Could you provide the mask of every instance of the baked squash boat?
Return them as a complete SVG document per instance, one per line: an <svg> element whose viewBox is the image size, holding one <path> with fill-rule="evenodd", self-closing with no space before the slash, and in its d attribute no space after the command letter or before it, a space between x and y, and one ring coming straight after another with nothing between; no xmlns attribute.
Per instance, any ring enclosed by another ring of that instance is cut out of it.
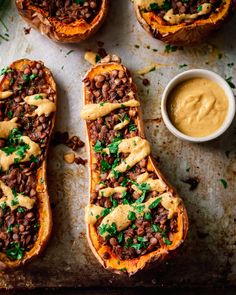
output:
<svg viewBox="0 0 236 295"><path fill-rule="evenodd" d="M88 241L93 252L99 261L105 268L117 273L126 273L130 276L154 263L159 263L180 246L185 239L188 228L188 218L183 202L174 190L166 181L156 165L152 156L150 143L145 139L140 109L140 103L137 96L136 89L129 72L121 63L110 61L106 57L102 62L94 66L86 75L84 79L84 106L81 112L81 116L86 122L89 152L90 176L90 194L89 203L86 209L86 218Z"/></svg>
<svg viewBox="0 0 236 295"><path fill-rule="evenodd" d="M98 30L105 19L108 8L108 0L32 0L16 0L16 5L21 16L33 27L38 30L43 34L55 41L70 43L79 42L86 39Z"/></svg>
<svg viewBox="0 0 236 295"><path fill-rule="evenodd" d="M134 0L134 4L136 15L138 20L145 30L149 32L154 37L160 40L171 44L180 45L185 45L197 43L201 41L211 34L214 31L220 28L229 14L233 5L233 0L174 0Z"/></svg>
<svg viewBox="0 0 236 295"><path fill-rule="evenodd" d="M2 78L0 82L0 269L11 269L22 265L34 257L38 256L44 248L50 236L52 225L52 218L46 180L46 159L49 141L55 121L56 105L56 85L50 71L46 68L42 62L23 59L14 62L8 67L1 71Z"/></svg>

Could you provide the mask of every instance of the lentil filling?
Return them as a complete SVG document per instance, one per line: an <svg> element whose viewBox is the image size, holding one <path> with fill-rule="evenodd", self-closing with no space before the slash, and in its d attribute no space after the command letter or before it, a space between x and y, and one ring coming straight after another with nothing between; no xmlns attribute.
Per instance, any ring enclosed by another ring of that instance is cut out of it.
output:
<svg viewBox="0 0 236 295"><path fill-rule="evenodd" d="M90 23L95 17L98 13L101 5L101 0L31 0L31 4L39 7L47 11L50 17L54 17L63 22L68 24L80 19L84 19L86 22Z"/></svg>
<svg viewBox="0 0 236 295"><path fill-rule="evenodd" d="M36 187L37 185L37 172L42 163L45 158L52 125L53 114L55 105L54 101L55 93L47 83L45 69L41 62L32 62L25 65L23 69L19 70L9 67L2 70L1 75L3 76L1 92L0 109L0 162L1 166L0 179L0 251L5 253L12 260L19 260L23 258L25 253L31 249L37 239L40 226L38 210L38 203ZM47 112L44 108L46 104L51 107L51 111ZM3 130L7 130L7 126L9 126L8 134L4 134ZM44 179L38 180L43 183ZM9 162L6 166L6 161ZM4 99L1 98L5 95Z"/></svg>
<svg viewBox="0 0 236 295"><path fill-rule="evenodd" d="M190 23L197 19L205 19L209 17L213 13L218 11L225 2L221 0L165 0L163 1L154 1L148 6L143 8L143 12L150 12L150 11L154 13L158 16L164 21L171 24L177 24L183 22ZM176 19L175 16L178 15L185 15L185 17L180 18Z"/></svg>
<svg viewBox="0 0 236 295"><path fill-rule="evenodd" d="M162 194L167 193L167 187L148 166L148 156L146 156L131 167L126 167L126 172L121 172L116 170L119 165L127 160L129 153L123 152L119 150L124 140L143 140L137 124L138 115L138 111L137 107L126 107L123 103L137 99L136 94L135 87L127 71L123 70L112 70L112 71L96 75L93 79L85 78L84 83L86 87L86 96L90 104L98 104L102 107L109 103L121 103L121 107L104 116L99 117L94 120L87 120L87 124L90 141L93 147L93 155L96 159L96 163L92 163L92 174L97 173L100 179L95 188L91 193L91 202L90 207L99 208L100 213L96 215L96 219L94 223L100 242L110 246L112 250L120 260L132 259L153 251L157 250L161 247L172 244L173 235L177 230L177 214L175 211L171 218L169 212L161 203ZM129 225L120 230L119 225L114 222L111 224L104 224L104 220L123 205L129 205L135 210L130 210L126 217ZM152 184L160 180L160 190L154 189ZM144 210L144 203L152 201L148 208L148 210ZM146 175L146 182L138 181L139 177ZM110 254L106 252L103 258L110 259ZM107 188L111 190L111 193L106 193Z"/></svg>

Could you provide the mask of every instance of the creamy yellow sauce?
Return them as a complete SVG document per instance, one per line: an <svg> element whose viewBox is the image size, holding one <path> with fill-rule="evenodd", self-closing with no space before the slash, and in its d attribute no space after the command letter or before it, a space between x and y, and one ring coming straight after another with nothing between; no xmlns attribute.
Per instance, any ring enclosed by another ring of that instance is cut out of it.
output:
<svg viewBox="0 0 236 295"><path fill-rule="evenodd" d="M136 107L140 106L140 104L137 100L133 99L126 102L120 103L108 103L92 104L88 104L83 107L80 114L82 119L87 120L95 120L98 118L105 116L111 112L119 108L126 107Z"/></svg>
<svg viewBox="0 0 236 295"><path fill-rule="evenodd" d="M3 192L4 196L0 199L0 206L5 203L8 206L13 210L20 206L28 209L32 209L34 205L35 201L35 200L21 194L17 194L15 198L13 194L11 188L7 186L0 180L0 187ZM18 201L12 203L13 200Z"/></svg>
<svg viewBox="0 0 236 295"><path fill-rule="evenodd" d="M135 0L137 4L138 5L142 7L142 8L149 9L151 4L158 4L159 8L160 7L164 4L164 0Z"/></svg>
<svg viewBox="0 0 236 295"><path fill-rule="evenodd" d="M124 139L122 140L118 147L118 153L129 153L128 157L123 160L114 170L118 171L119 172L124 172L128 170L143 159L150 154L151 151L150 144L146 139L141 139L143 138L137 136L132 138ZM113 172L111 172L109 176L109 178L113 176Z"/></svg>
<svg viewBox="0 0 236 295"><path fill-rule="evenodd" d="M32 95L30 96L26 96L24 99L24 101L30 105L37 106L37 108L33 113L33 115L37 115L40 116L44 114L47 118L51 113L56 111L56 104L45 97L47 97L47 94L43 93L39 93L39 94Z"/></svg>
<svg viewBox="0 0 236 295"><path fill-rule="evenodd" d="M0 124L0 138L2 138L7 139L13 129L18 127L18 124L16 122L18 118L14 118L9 121L1 121Z"/></svg>
<svg viewBox="0 0 236 295"><path fill-rule="evenodd" d="M170 119L175 127L180 131L188 136L199 137L210 135L219 129L222 125L226 117L228 110L228 99L223 89L217 83L205 78L193 78L183 82L175 87L169 96L167 104L167 109Z"/></svg>
<svg viewBox="0 0 236 295"><path fill-rule="evenodd" d="M130 120L124 120L124 121L119 123L114 126L114 130L116 130L117 131L122 129L129 124Z"/></svg>
<svg viewBox="0 0 236 295"><path fill-rule="evenodd" d="M136 182L139 184L145 183L149 185L151 191L156 191L160 193L164 192L166 190L166 186L164 182L160 179L154 179L150 178L148 172L145 172L137 177ZM139 191L141 194L141 192L136 185L132 185L132 187L135 191Z"/></svg>
<svg viewBox="0 0 236 295"><path fill-rule="evenodd" d="M127 189L126 187L117 186L119 187L113 187L115 188L109 187L99 190L99 197L109 197L115 193L120 193L120 194L124 193Z"/></svg>
<svg viewBox="0 0 236 295"><path fill-rule="evenodd" d="M25 156L22 160L20 157L17 153L17 151L16 151L11 154L7 155L4 151L0 150L0 166L2 170L3 171L4 171L8 170L11 165L15 163L15 159L19 159L19 162L25 162L30 161L30 157L33 156L37 157L37 156L41 154L41 151L39 145L33 141L27 136L21 136L20 139L20 141L24 142L25 144L29 145L29 150L28 148L25 152Z"/></svg>
<svg viewBox="0 0 236 295"><path fill-rule="evenodd" d="M86 223L91 224L95 224L100 216L101 216L101 212L105 209L103 207L92 204L88 204L90 205L86 206L85 211L85 219Z"/></svg>
<svg viewBox="0 0 236 295"><path fill-rule="evenodd" d="M164 16L163 19L167 21L169 23L173 25L176 24L180 24L182 21L191 20L197 19L199 16L208 14L211 12L212 8L211 4L209 3L205 3L201 5L202 9L198 12L193 14L174 14L174 10L172 9L168 10Z"/></svg>
<svg viewBox="0 0 236 295"><path fill-rule="evenodd" d="M4 92L0 92L0 100L6 99L12 95L14 93L11 91L2 91Z"/></svg>
<svg viewBox="0 0 236 295"><path fill-rule="evenodd" d="M106 216L105 216L100 225L100 226L108 224L110 227L114 222L116 225L117 231L121 231L127 228L132 222L128 217L129 212L134 212L137 218L144 215L146 212L150 212L151 209L148 207L156 200L161 198L160 202L165 209L169 211L168 219L172 218L174 213L177 212L178 205L180 204L180 198L173 198L170 193L165 193L157 197L151 198L146 202L139 204L135 204L135 203L131 205L127 204L122 204L118 206ZM86 221L90 224L95 224L99 217L99 216L104 208L94 205L89 205L86 209ZM136 209L141 206L143 206L143 210L138 210ZM105 232L102 237L106 237L109 233Z"/></svg>

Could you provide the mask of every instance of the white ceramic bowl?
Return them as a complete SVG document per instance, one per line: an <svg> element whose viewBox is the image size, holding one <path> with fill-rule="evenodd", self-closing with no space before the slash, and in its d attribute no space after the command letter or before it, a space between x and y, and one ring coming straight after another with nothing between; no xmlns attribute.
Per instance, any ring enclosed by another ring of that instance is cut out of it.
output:
<svg viewBox="0 0 236 295"><path fill-rule="evenodd" d="M161 107L162 116L165 124L169 131L177 137L184 140L194 142L204 142L212 140L218 137L224 133L228 129L232 122L234 118L235 114L235 98L231 88L225 80L220 76L214 72L208 70L202 69L192 69L179 74L172 79L168 84L165 89L162 96ZM168 115L167 108L167 103L168 97L171 91L180 83L186 80L193 78L200 78L205 78L209 79L213 81L223 88L228 99L228 112L224 122L220 128L213 133L207 136L201 137L195 137L189 136L181 132L177 129L175 127L172 123Z"/></svg>

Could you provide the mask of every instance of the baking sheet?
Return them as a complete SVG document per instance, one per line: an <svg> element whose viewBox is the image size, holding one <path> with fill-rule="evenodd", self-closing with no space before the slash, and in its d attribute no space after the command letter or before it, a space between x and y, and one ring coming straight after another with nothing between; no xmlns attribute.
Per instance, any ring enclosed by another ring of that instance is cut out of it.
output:
<svg viewBox="0 0 236 295"><path fill-rule="evenodd" d="M84 126L79 114L82 104L82 90L81 79L90 66L83 58L86 49L97 50L97 41L102 41L107 52L120 55L124 64L130 69L138 87L142 105L147 138L151 141L154 156L160 158L160 168L173 185L177 188L184 201L188 211L190 222L190 230L186 241L177 256L160 267L131 278L122 277L103 270L89 249L85 236L84 211L88 196L88 176L87 167L66 164L63 160L63 154L70 149L64 146L50 147L48 170L48 183L53 209L53 217L54 225L52 238L43 256L22 269L10 273L0 274L0 288L66 287L104 287L108 286L115 287L154 286L165 287L236 286L236 145L235 122L227 133L218 140L204 144L193 144L181 141L171 135L164 125L160 113L160 99L163 89L169 80L183 70L197 67L211 69L226 78L236 76L236 52L235 17L211 39L197 47L185 49L178 48L175 52L166 53L164 44L151 38L141 27L135 19L132 3L126 0L111 0L110 10L106 22L96 35L89 40L77 45L64 45L54 43L33 30L26 36L23 28L29 26L18 16L13 0L5 10L3 19L8 28L8 32L0 25L1 34L9 33L9 41L0 40L0 66L5 67L15 59L26 58L42 60L52 71L59 87L59 100L56 130L67 131L72 135L78 135L85 141ZM190 191L188 185L181 181L190 177L198 177L200 181L196 190ZM140 70L154 67L156 69L143 76L137 74ZM219 179L226 179L229 188L224 188ZM143 77L150 81L150 86L146 87L142 82ZM83 148L78 155L86 159L86 152ZM234 62L234 66L227 65Z"/></svg>

